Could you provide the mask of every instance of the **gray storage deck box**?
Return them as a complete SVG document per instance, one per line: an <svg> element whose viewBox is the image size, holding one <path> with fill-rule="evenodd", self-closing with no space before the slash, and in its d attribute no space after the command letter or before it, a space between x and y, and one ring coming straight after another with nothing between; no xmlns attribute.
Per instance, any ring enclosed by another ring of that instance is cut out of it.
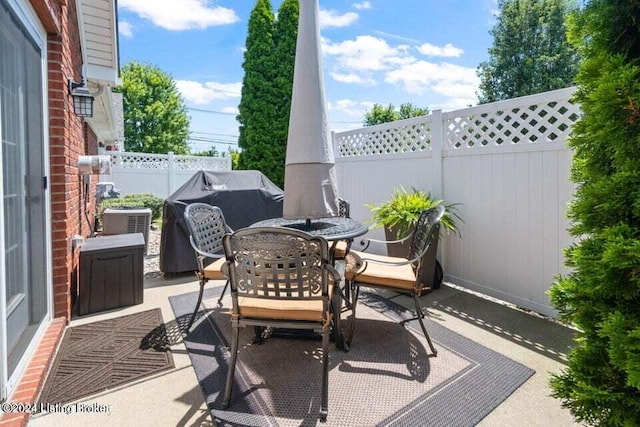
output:
<svg viewBox="0 0 640 427"><path fill-rule="evenodd" d="M80 266L79 301L78 314L82 315L120 307L141 304L143 300L143 272L144 268L143 253L146 241L141 233L133 233L92 238L87 239L80 249Z"/></svg>

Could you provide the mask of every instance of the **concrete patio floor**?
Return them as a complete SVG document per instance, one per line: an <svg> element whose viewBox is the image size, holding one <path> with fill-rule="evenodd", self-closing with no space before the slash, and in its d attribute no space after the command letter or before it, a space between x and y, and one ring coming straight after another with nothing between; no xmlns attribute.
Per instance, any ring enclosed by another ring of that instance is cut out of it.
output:
<svg viewBox="0 0 640 427"><path fill-rule="evenodd" d="M537 372L482 421L479 426L512 426L524 423L533 426L576 426L568 410L562 408L559 401L551 397L548 382L550 373L557 373L563 368L568 350L572 342L573 331L555 322L511 308L461 290L453 286L444 286L425 297L431 319L462 335L533 369ZM214 425L208 410L184 345L180 342L172 346L175 368L91 397L80 402L109 405L111 411L106 414L69 414L59 413L34 415L29 422L29 426L209 426ZM145 279L144 304L72 319L71 326L98 321L159 307L169 330L175 327L174 315L168 300L169 296L196 291L198 286L193 276L170 278ZM398 296L394 300L408 307L414 305L410 297ZM222 286L224 282L212 282L207 287Z"/></svg>

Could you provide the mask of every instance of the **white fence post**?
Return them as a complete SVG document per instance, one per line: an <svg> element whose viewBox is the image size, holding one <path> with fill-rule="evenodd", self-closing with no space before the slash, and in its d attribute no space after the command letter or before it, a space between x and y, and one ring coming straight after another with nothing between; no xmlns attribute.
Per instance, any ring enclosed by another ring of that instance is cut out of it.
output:
<svg viewBox="0 0 640 427"><path fill-rule="evenodd" d="M444 130L442 110L437 108L431 112L431 138L430 142L431 156L431 165L432 169L431 174L432 180L431 187L431 194L434 199L444 199L443 166L443 151L445 134ZM443 241L439 248L438 252L442 265L446 267L446 263L444 246L447 241Z"/></svg>
<svg viewBox="0 0 640 427"><path fill-rule="evenodd" d="M431 139L430 143L432 159L432 176L433 182L431 186L433 192L432 196L439 199L444 198L443 185L443 151L445 134L443 127L443 121L442 110L438 109L431 112L432 119L431 124Z"/></svg>
<svg viewBox="0 0 640 427"><path fill-rule="evenodd" d="M168 180L169 194L172 194L175 190L175 163L174 152L169 151L171 152L168 152Z"/></svg>

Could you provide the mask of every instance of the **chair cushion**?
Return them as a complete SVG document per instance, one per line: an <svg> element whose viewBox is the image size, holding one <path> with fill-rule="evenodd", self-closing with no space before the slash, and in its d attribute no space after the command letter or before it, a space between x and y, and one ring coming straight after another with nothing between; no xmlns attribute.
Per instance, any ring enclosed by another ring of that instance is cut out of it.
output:
<svg viewBox="0 0 640 427"><path fill-rule="evenodd" d="M347 242L342 240L337 242L335 247L334 250L334 255L335 259L344 259L346 255L347 249Z"/></svg>
<svg viewBox="0 0 640 427"><path fill-rule="evenodd" d="M324 320L322 300L297 300L275 299L251 298L253 297L240 296L238 299L239 312L241 317L257 318L262 319L321 321ZM333 296L334 282L330 276L328 289L329 291L329 301Z"/></svg>
<svg viewBox="0 0 640 427"><path fill-rule="evenodd" d="M211 280L225 280L228 278L223 274L222 269L225 264L226 259L223 257L216 260L210 264L205 267L204 272L204 278Z"/></svg>
<svg viewBox="0 0 640 427"><path fill-rule="evenodd" d="M243 317L265 319L276 319L317 321L319 322L323 321L322 300L281 300L263 299L247 297L239 297L238 301L240 316Z"/></svg>
<svg viewBox="0 0 640 427"><path fill-rule="evenodd" d="M355 251L350 251L345 260L346 263L345 276L347 280L355 281L363 285L368 284L395 289L410 290L415 287L416 277L411 264L397 265L399 266L391 265L379 264L373 261L363 263L360 258L396 262L407 262L407 258L400 258L371 254Z"/></svg>

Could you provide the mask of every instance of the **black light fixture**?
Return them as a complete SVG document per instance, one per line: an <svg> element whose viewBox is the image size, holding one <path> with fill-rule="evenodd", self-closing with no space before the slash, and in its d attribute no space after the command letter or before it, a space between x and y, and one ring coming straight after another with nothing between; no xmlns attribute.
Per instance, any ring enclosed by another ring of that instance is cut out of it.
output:
<svg viewBox="0 0 640 427"><path fill-rule="evenodd" d="M73 98L74 111L77 116L82 117L93 117L93 104L94 98L89 91L84 82L83 78L80 83L75 83L72 79L68 79L68 89L69 93Z"/></svg>

